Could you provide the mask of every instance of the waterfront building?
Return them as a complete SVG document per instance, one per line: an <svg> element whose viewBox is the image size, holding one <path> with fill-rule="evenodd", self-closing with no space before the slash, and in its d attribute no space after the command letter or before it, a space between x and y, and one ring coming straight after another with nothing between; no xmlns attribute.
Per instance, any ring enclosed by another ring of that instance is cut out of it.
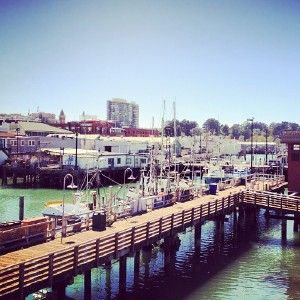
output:
<svg viewBox="0 0 300 300"><path fill-rule="evenodd" d="M281 143L286 143L288 147L288 190L291 192L296 192L300 193L300 180L299 182L300 174L300 130L284 130L283 133L281 140Z"/></svg>
<svg viewBox="0 0 300 300"><path fill-rule="evenodd" d="M116 121L120 123L121 127L126 126L128 126L134 128L138 128L139 126L139 105L134 102L128 102L127 100L118 98L114 98L111 100L107 100L107 120L109 120Z"/></svg>

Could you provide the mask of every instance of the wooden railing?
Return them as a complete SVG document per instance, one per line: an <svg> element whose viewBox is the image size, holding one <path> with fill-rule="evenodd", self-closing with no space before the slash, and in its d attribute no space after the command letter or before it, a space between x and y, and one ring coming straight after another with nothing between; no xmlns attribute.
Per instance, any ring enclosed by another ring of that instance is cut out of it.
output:
<svg viewBox="0 0 300 300"><path fill-rule="evenodd" d="M245 191L244 203L253 204L262 207L270 209L274 209L283 211L287 211L293 213L297 213L299 212L300 204L300 197L298 196L294 196L269 192L267 191L266 191L249 190Z"/></svg>
<svg viewBox="0 0 300 300"><path fill-rule="evenodd" d="M132 253L162 238L181 232L187 227L210 220L219 215L229 213L235 207L242 203L250 205L255 205L272 209L279 209L291 212L298 212L300 198L262 191L254 191L248 190L232 194L225 198L218 199L213 201L176 212L120 231L112 234L108 234L102 237L88 241L45 255L26 260L20 263L13 263L9 266L5 267L1 266L1 256L0 259L0 298L9 295L17 295L21 298L42 288L51 286L63 279L70 279L71 277L118 257Z"/></svg>
<svg viewBox="0 0 300 300"><path fill-rule="evenodd" d="M231 208L239 203L239 192L226 198L200 205L165 216L118 232L114 234L109 234L103 237L77 245L42 256L27 260L21 263L13 264L7 267L1 268L0 262L0 297L16 293L21 297L37 290L43 287L51 286L63 278L69 278L110 260L135 251L160 239L182 231L187 227L210 219L214 217L219 213L224 213L226 209Z"/></svg>

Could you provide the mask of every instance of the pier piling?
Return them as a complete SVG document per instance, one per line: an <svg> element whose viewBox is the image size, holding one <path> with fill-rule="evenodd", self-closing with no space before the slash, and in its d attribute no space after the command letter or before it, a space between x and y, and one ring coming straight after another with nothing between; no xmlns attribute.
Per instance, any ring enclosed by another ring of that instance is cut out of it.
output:
<svg viewBox="0 0 300 300"><path fill-rule="evenodd" d="M19 220L24 220L24 196L20 196L19 201Z"/></svg>
<svg viewBox="0 0 300 300"><path fill-rule="evenodd" d="M91 282L92 284L91 277L91 269L84 272L84 299L89 300L91 299Z"/></svg>
<svg viewBox="0 0 300 300"><path fill-rule="evenodd" d="M125 255L121 256L119 262L120 266L119 271L119 291L120 295L124 295L126 292L126 271L127 257L128 256Z"/></svg>

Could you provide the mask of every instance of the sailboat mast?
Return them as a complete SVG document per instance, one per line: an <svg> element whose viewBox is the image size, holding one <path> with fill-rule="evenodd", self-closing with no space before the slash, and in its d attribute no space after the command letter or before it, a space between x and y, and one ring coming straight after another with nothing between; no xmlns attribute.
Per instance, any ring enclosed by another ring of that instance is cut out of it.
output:
<svg viewBox="0 0 300 300"><path fill-rule="evenodd" d="M173 102L174 118L174 125L173 123L174 129L174 153L176 158L177 154L177 140L176 123L176 97L174 102ZM175 173L177 172L177 168L176 159L175 162Z"/></svg>

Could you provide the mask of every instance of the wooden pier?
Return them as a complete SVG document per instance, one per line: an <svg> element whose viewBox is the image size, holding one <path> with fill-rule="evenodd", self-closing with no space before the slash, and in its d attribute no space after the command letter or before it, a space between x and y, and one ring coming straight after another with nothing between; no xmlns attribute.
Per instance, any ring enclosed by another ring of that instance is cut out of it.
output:
<svg viewBox="0 0 300 300"><path fill-rule="evenodd" d="M207 195L182 203L178 203L170 207L154 210L148 213L118 221L111 226L102 231L87 230L61 239L57 238L48 242L33 246L25 249L12 252L0 256L0 299L23 299L28 295L46 287L51 287L57 290L58 294L63 298L65 287L72 278L79 274L84 274L85 280L85 299L91 298L90 284L91 280L91 269L96 268L104 264L108 264L114 259L119 259L120 267L119 289L121 294L126 288L126 256L135 256L135 264L139 265L139 255L142 248L152 244L161 239L165 239L166 243L172 244L172 239L177 233L184 232L187 227L195 226L195 234L201 232L201 225L210 220L218 220L223 223L225 215L235 212L238 207L240 211L247 207L255 208L265 208L268 212L275 210L282 216L293 213L295 217L294 231L298 231L299 217L299 198L265 191L247 190L240 186L219 192L215 195ZM165 257L169 250L165 249Z"/></svg>

